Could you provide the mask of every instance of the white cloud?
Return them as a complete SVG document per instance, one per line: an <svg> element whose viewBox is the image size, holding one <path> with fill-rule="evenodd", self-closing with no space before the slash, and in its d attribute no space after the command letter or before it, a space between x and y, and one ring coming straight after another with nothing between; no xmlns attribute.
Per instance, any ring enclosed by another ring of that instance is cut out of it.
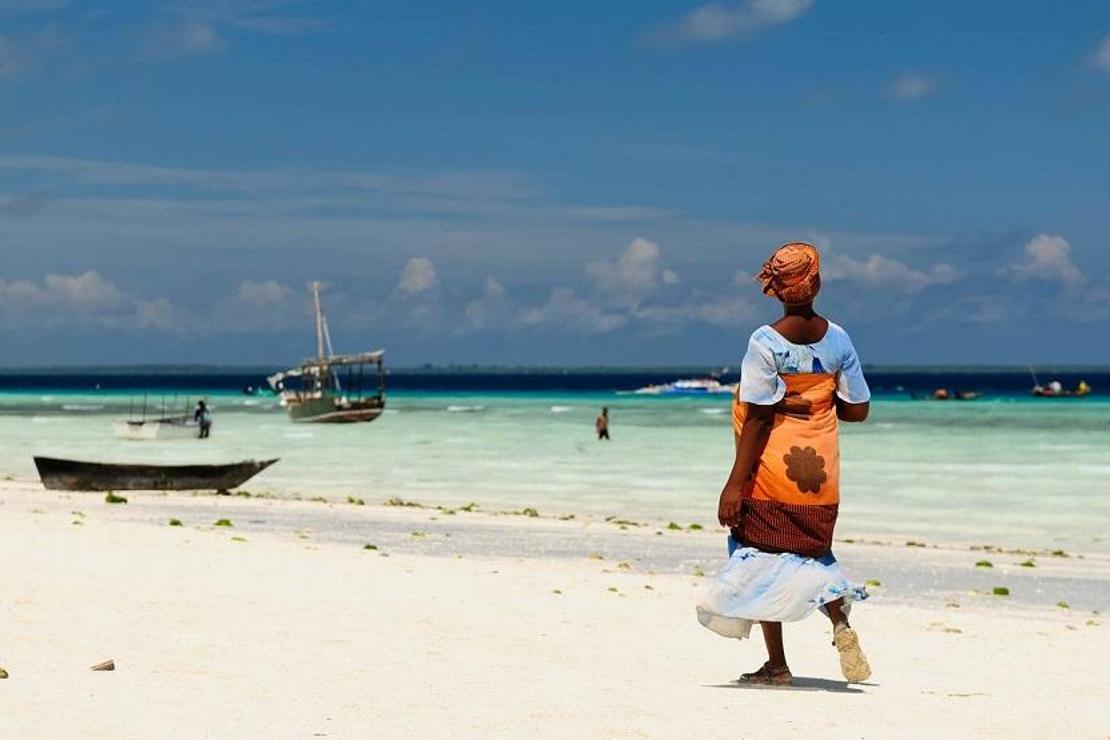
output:
<svg viewBox="0 0 1110 740"><path fill-rule="evenodd" d="M518 316L518 323L523 326L536 328L546 326L551 326L564 331L583 331L594 334L608 333L626 325L628 320L626 316L616 313L608 312L576 294L573 290L565 288L556 288L551 293L546 303L541 307L522 310Z"/></svg>
<svg viewBox="0 0 1110 740"><path fill-rule="evenodd" d="M939 87L939 80L935 77L930 75L917 73L908 73L900 76L893 81L887 89L887 94L891 99L902 102L912 102L926 97L936 92Z"/></svg>
<svg viewBox="0 0 1110 740"><path fill-rule="evenodd" d="M1039 234L1024 246L1024 259L1007 268L1004 272L1019 280L1034 279L1059 282L1069 285L1076 285L1085 281L1084 273L1071 261L1069 243L1061 236Z"/></svg>
<svg viewBox="0 0 1110 740"><path fill-rule="evenodd" d="M41 288L36 288L33 298L37 302L62 304L78 310L93 312L100 312L113 310L119 306L122 300L122 293L116 286L93 271L88 271L79 275L70 276L49 274L45 277Z"/></svg>
<svg viewBox="0 0 1110 740"><path fill-rule="evenodd" d="M1110 33L1103 38L1094 52L1091 56L1090 63L1093 67L1110 76Z"/></svg>
<svg viewBox="0 0 1110 740"><path fill-rule="evenodd" d="M675 285L681 281L674 271L663 266L661 249L656 243L640 237L634 239L614 263L603 261L587 264L587 274L599 292L607 296L620 305L635 306L642 302L652 291L661 286Z"/></svg>
<svg viewBox="0 0 1110 740"><path fill-rule="evenodd" d="M241 306L266 309L287 304L291 294L291 289L287 286L272 280L260 281L245 280L240 283L234 296L233 300Z"/></svg>
<svg viewBox="0 0 1110 740"><path fill-rule="evenodd" d="M95 325L117 328L142 328L152 326L165 326L166 317L170 316L172 308L166 300L149 301L128 296L112 282L107 280L93 270L73 275L48 274L39 282L28 280L6 281L0 278L0 327L43 327L63 325Z"/></svg>
<svg viewBox="0 0 1110 740"><path fill-rule="evenodd" d="M464 312L468 325L473 328L482 329L506 325L511 318L511 302L505 287L490 275L486 280L482 296L467 303L464 308Z"/></svg>
<svg viewBox="0 0 1110 740"><path fill-rule="evenodd" d="M713 2L698 7L685 16L657 31L656 38L667 41L709 43L753 35L765 29L790 22L810 8L815 0L745 0L737 4L729 5Z"/></svg>
<svg viewBox="0 0 1110 740"><path fill-rule="evenodd" d="M243 330L275 330L303 324L307 328L309 324L305 317L310 301L303 295L294 295L294 290L284 283L273 280L254 281L245 279L239 283L232 294L215 302L212 307L213 323L224 329Z"/></svg>
<svg viewBox="0 0 1110 740"><path fill-rule="evenodd" d="M432 260L425 257L417 257L408 259L403 269L397 285L397 291L401 296L414 297L427 293L435 289L439 283L436 269Z"/></svg>
<svg viewBox="0 0 1110 740"><path fill-rule="evenodd" d="M672 328L681 326L688 323L701 323L719 327L740 329L753 327L756 312L746 296L711 296L696 294L687 298L684 302L672 305L652 306L635 310L632 315L637 320L659 328L663 325L668 325Z"/></svg>
<svg viewBox="0 0 1110 740"><path fill-rule="evenodd" d="M139 300L135 302L134 314L125 321L124 325L131 325L140 328L152 328L167 331L180 328L178 312L171 302L163 298L147 300Z"/></svg>
<svg viewBox="0 0 1110 740"><path fill-rule="evenodd" d="M899 292L913 293L918 292L929 286L949 284L961 279L960 273L947 263L939 263L926 270L917 270L895 259L872 253L867 259L857 259L844 255L826 253L822 266L822 278L828 282L845 281L886 288Z"/></svg>

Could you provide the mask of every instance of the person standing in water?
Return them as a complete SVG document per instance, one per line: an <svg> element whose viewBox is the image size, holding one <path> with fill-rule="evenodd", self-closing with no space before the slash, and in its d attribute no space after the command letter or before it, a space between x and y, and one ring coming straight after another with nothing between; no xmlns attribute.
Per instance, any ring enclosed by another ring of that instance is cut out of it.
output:
<svg viewBox="0 0 1110 740"><path fill-rule="evenodd" d="M603 407L599 415L596 420L595 425L598 437L598 440L610 440L609 429L608 407Z"/></svg>
<svg viewBox="0 0 1110 740"><path fill-rule="evenodd" d="M198 422L199 426L199 433L198 437L202 439L209 437L212 423L210 413L204 400L199 400L194 413L194 421Z"/></svg>
<svg viewBox="0 0 1110 740"><path fill-rule="evenodd" d="M783 318L758 328L750 338L733 407L735 455L733 466L719 498L718 519L729 530L729 559L696 607L699 623L725 637L747 638L752 625L759 622L769 658L759 670L739 676L742 683L790 684L793 679L784 654L782 622L800 620L819 608L830 620L844 678L855 683L866 680L872 672L848 619L851 602L868 598L864 587L848 582L830 548L839 504L838 422L862 422L868 417L870 394L858 356L846 330L816 313L812 304L820 288L819 253L811 244L791 243L777 249L757 276L765 293L783 304Z"/></svg>

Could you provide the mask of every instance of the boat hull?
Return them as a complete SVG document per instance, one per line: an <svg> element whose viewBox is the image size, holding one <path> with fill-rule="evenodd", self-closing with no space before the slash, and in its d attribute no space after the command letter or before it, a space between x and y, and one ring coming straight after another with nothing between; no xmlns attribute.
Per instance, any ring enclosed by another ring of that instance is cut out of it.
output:
<svg viewBox="0 0 1110 740"><path fill-rule="evenodd" d="M86 491L151 490L228 490L238 487L255 475L275 463L277 459L257 461L252 460L226 464L208 465L168 465L99 463L35 456L34 461L44 486L50 490Z"/></svg>
<svg viewBox="0 0 1110 740"><path fill-rule="evenodd" d="M299 400L291 399L286 401L287 411L291 421L305 423L353 423L374 421L383 413L385 405L384 398L376 398L345 402L334 397L325 397Z"/></svg>

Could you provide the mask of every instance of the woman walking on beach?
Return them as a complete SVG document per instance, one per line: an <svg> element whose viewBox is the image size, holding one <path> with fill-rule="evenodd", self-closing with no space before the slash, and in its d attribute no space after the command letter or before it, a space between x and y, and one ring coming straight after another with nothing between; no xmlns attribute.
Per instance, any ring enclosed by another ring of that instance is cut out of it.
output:
<svg viewBox="0 0 1110 740"><path fill-rule="evenodd" d="M868 416L870 395L858 357L846 331L814 312L813 302L820 288L819 253L810 244L790 243L776 250L757 277L766 293L782 302L785 315L773 324L761 326L751 335L732 409L737 454L719 500L718 520L730 529L728 560L697 607L699 622L720 635L740 639L748 636L753 623L760 623L769 659L760 669L740 676L743 683L788 684L792 681L783 646L782 622L800 620L819 608L830 620L843 674L850 681L865 681L871 671L848 620L851 601L868 598L864 588L848 582L830 548L839 504L838 421L861 422Z"/></svg>

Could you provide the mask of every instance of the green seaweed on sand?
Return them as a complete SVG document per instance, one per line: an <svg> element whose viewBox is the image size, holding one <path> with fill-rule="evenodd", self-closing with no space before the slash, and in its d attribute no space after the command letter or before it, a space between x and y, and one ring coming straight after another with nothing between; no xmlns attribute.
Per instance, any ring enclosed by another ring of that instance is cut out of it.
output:
<svg viewBox="0 0 1110 740"><path fill-rule="evenodd" d="M232 541L243 542L247 542L247 539L243 537L239 536L234 536L230 538Z"/></svg>
<svg viewBox="0 0 1110 740"><path fill-rule="evenodd" d="M1010 591L1008 587L1002 586L995 586L992 590L992 594L996 596L1010 596Z"/></svg>
<svg viewBox="0 0 1110 740"><path fill-rule="evenodd" d="M565 514L558 517L559 521L569 521L575 519L575 514Z"/></svg>
<svg viewBox="0 0 1110 740"><path fill-rule="evenodd" d="M666 528L669 530L674 530L678 531L683 529L681 525L673 521L668 523Z"/></svg>
<svg viewBox="0 0 1110 740"><path fill-rule="evenodd" d="M72 510L71 513L73 516L80 517L84 518L87 515L83 512L78 510Z"/></svg>
<svg viewBox="0 0 1110 740"><path fill-rule="evenodd" d="M986 560L980 560L975 563L975 567L982 568L993 568L993 562Z"/></svg>
<svg viewBox="0 0 1110 740"><path fill-rule="evenodd" d="M539 513L536 508L530 507L525 507L520 513L526 517L535 518L540 517Z"/></svg>
<svg viewBox="0 0 1110 740"><path fill-rule="evenodd" d="M85 524L79 519L75 519L71 521L71 525L81 525Z"/></svg>
<svg viewBox="0 0 1110 740"><path fill-rule="evenodd" d="M599 560L604 560L604 556L601 553L595 552L588 554L588 559Z"/></svg>
<svg viewBox="0 0 1110 740"><path fill-rule="evenodd" d="M623 561L617 564L618 569L623 570L631 570L631 564Z"/></svg>
<svg viewBox="0 0 1110 740"><path fill-rule="evenodd" d="M363 546L362 550L371 550L371 551L379 549L377 545L370 543L368 543Z"/></svg>
<svg viewBox="0 0 1110 740"><path fill-rule="evenodd" d="M129 500L125 497L119 496L110 491L106 495L104 499L106 503L111 504L126 504Z"/></svg>
<svg viewBox="0 0 1110 740"><path fill-rule="evenodd" d="M364 499L351 496L347 496L347 503L352 505L361 506L365 505Z"/></svg>
<svg viewBox="0 0 1110 740"><path fill-rule="evenodd" d="M692 574L697 577L704 577L705 573L702 567L698 566L695 566L692 571Z"/></svg>
<svg viewBox="0 0 1110 740"><path fill-rule="evenodd" d="M553 589L552 593L557 595L561 595L563 592L559 589Z"/></svg>
<svg viewBox="0 0 1110 740"><path fill-rule="evenodd" d="M911 547L917 547L921 548L926 547L926 544L924 543L911 540L906 542L904 546Z"/></svg>
<svg viewBox="0 0 1110 740"><path fill-rule="evenodd" d="M1056 557L1063 557L1065 558L1070 556L1063 550L1059 549L1051 551L1051 556Z"/></svg>
<svg viewBox="0 0 1110 740"><path fill-rule="evenodd" d="M232 527L234 526L231 520L226 518L220 519L214 522L213 526L220 527Z"/></svg>
<svg viewBox="0 0 1110 740"><path fill-rule="evenodd" d="M423 531L413 531L409 533L413 539L421 539L425 537L427 533Z"/></svg>
<svg viewBox="0 0 1110 740"><path fill-rule="evenodd" d="M614 586L610 586L607 590L610 592L618 592L618 588Z"/></svg>
<svg viewBox="0 0 1110 740"><path fill-rule="evenodd" d="M394 496L386 500L383 504L384 506L418 508L425 508L424 505L417 502L407 501L399 497Z"/></svg>
<svg viewBox="0 0 1110 740"><path fill-rule="evenodd" d="M1036 567L1035 562L1031 559L1027 559L1019 564L1021 567L1032 568Z"/></svg>
<svg viewBox="0 0 1110 740"><path fill-rule="evenodd" d="M9 674L8 673L4 668L0 667L0 679L5 679L9 678Z"/></svg>
<svg viewBox="0 0 1110 740"><path fill-rule="evenodd" d="M877 579L869 579L865 581L865 585L869 587L881 587L881 581Z"/></svg>
<svg viewBox="0 0 1110 740"><path fill-rule="evenodd" d="M1067 601L1058 601L1055 605L1059 608L1065 609L1069 609L1070 607Z"/></svg>
<svg viewBox="0 0 1110 740"><path fill-rule="evenodd" d="M642 587L646 590L654 590L652 586L650 584L646 584Z"/></svg>
<svg viewBox="0 0 1110 740"><path fill-rule="evenodd" d="M463 506L458 507L458 510L469 513L473 512L478 508L478 504L475 502L471 502Z"/></svg>
<svg viewBox="0 0 1110 740"><path fill-rule="evenodd" d="M687 528L688 530L693 531L703 530L704 529L702 525L695 523L691 523Z"/></svg>
<svg viewBox="0 0 1110 740"><path fill-rule="evenodd" d="M183 526L183 522L179 519L175 518L170 518L168 522L168 526L175 527L179 527Z"/></svg>

